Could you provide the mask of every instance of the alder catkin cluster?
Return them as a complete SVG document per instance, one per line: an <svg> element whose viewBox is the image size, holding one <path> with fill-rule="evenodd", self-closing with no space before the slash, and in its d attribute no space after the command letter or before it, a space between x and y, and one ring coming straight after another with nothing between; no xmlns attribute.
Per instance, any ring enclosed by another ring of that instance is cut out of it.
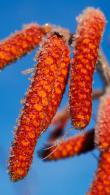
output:
<svg viewBox="0 0 110 195"><path fill-rule="evenodd" d="M97 146L101 152L98 166L93 183L90 188L88 194L91 195L110 195L110 132L109 128L110 124L110 88L107 89L105 95L101 98L96 125L96 127L88 131L58 142L56 141L64 135L64 129L69 119L71 118L72 126L77 129L84 129L90 122L92 110L92 100L94 100L95 94L98 98L104 93L99 91L92 93L92 84L95 67L98 60L101 39L102 37L106 22L104 14L98 9L88 8L77 18L78 25L75 34L70 33L69 30L59 27L53 25L47 24L41 26L37 24L32 24L25 26L22 30L15 33L6 39L0 42L0 70L4 69L9 64L15 61L40 45L39 53L35 56L36 64L34 68L31 83L25 97L23 104L23 108L16 127L14 138L11 148L9 160L8 170L12 181L16 181L22 179L26 176L31 165L36 144L41 134L47 129L50 124L54 126L54 129L49 138L47 143L42 150L39 151L39 156L45 160L58 160L88 152L92 150ZM55 114L60 104L66 87L69 75L69 71L70 69L69 92L69 105L55 116ZM71 44L72 43L74 56L70 59ZM106 77L106 73L102 75Z"/></svg>

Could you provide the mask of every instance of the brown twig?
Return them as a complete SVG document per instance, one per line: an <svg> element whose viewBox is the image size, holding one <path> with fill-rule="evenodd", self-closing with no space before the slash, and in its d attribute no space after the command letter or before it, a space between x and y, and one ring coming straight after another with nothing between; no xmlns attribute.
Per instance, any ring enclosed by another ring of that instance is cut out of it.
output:
<svg viewBox="0 0 110 195"><path fill-rule="evenodd" d="M97 65L97 69L101 77L105 84L105 85L109 85L110 83L110 68L109 63L104 53L102 53L104 52L100 50L99 53L99 57L96 67Z"/></svg>

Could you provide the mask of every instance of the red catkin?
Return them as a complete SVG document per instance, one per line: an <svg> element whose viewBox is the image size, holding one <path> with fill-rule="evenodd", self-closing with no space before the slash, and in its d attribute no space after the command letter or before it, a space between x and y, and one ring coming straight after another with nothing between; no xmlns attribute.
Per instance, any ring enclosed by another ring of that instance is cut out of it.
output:
<svg viewBox="0 0 110 195"><path fill-rule="evenodd" d="M94 139L94 129L91 130L85 133L77 135L78 136L73 136L63 141L59 142L57 146L56 146L54 141L53 144L53 145L49 143L49 145L47 144L44 148L39 151L39 156L45 160L47 161L52 160L58 160L66 158L75 156L76 155L80 155L80 154L88 152L94 149L95 148Z"/></svg>
<svg viewBox="0 0 110 195"><path fill-rule="evenodd" d="M110 195L110 152L109 150L105 152L103 152L101 153L99 161L98 168L96 172L96 173L92 186L90 188L88 193L86 194L89 195Z"/></svg>
<svg viewBox="0 0 110 195"><path fill-rule="evenodd" d="M54 33L48 36L47 40L45 40L43 44L40 52L37 58L38 63L35 68L35 73L32 79L32 82L28 91L22 112L15 133L14 141L12 145L10 157L9 162L9 173L13 181L16 181L26 176L31 165L32 160L35 146L38 139L41 133L47 128L56 112L57 108L61 102L62 96L64 92L67 80L68 72L68 66L70 62L69 53L69 49L65 41L62 36L61 37L58 33Z"/></svg>
<svg viewBox="0 0 110 195"><path fill-rule="evenodd" d="M105 150L110 149L110 88L107 88L105 95L100 99L100 103L98 111L97 124L96 122L95 133L95 142L99 148L101 150Z"/></svg>
<svg viewBox="0 0 110 195"><path fill-rule="evenodd" d="M42 38L47 32L47 27L42 27L36 24L28 24L30 25L26 25L24 29L15 33L7 38L7 39L0 42L0 69L2 69L6 67L6 65L11 64L9 63L13 62L29 52L33 49L38 46Z"/></svg>
<svg viewBox="0 0 110 195"><path fill-rule="evenodd" d="M72 124L73 124L75 128L85 128L88 124L90 120L91 116L92 106L92 83L95 66L98 56L98 51L100 42L106 22L103 14L100 10L92 8L89 8L85 10L83 14L78 17L78 25L74 43L75 43L74 48L74 58L71 65L71 69L70 90L70 111L72 120Z"/></svg>

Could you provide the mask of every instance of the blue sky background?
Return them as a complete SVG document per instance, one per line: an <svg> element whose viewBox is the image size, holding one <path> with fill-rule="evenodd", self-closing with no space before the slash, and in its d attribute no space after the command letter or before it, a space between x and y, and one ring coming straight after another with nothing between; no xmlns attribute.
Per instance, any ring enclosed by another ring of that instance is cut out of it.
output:
<svg viewBox="0 0 110 195"><path fill-rule="evenodd" d="M14 183L11 182L7 173L7 161L9 154L9 150L11 143L13 135L13 131L21 106L20 101L24 96L24 94L29 84L28 76L22 75L21 71L34 66L33 58L35 54L35 50L32 53L24 57L20 60L12 65L9 66L0 73L0 194L7 195L68 195L83 195L86 193L89 186L92 181L93 176L95 170L97 166L97 160L93 157L91 153L77 157L69 159L56 162L49 162L47 163L43 162L37 157L36 152L34 158L31 170L26 178L20 182ZM17 30L21 29L22 25L34 22L41 24L47 23L47 22L63 26L69 28L73 33L76 27L76 23L75 19L78 14L84 9L89 6L99 8L105 13L108 22L103 41L102 46L109 60L110 60L110 15L110 4L109 0L52 0L10 0L0 0L0 39L3 39L13 32ZM95 72L94 81L94 88L101 88L102 84L100 79ZM42 146L42 144L46 142L46 138L48 135L47 131L40 139L38 144L37 149ZM94 114L96 115L97 109L97 100L94 104L93 109ZM94 126L95 121L92 119L90 124L88 128ZM65 95L61 106L63 107L67 100ZM73 135L75 131L68 130L69 134ZM98 151L93 152L98 156ZM69 127L67 125L67 130Z"/></svg>

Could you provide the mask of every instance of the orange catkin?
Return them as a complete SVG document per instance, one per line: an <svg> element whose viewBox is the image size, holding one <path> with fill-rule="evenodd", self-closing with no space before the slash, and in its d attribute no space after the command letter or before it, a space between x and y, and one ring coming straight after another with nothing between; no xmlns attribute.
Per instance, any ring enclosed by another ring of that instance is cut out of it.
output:
<svg viewBox="0 0 110 195"><path fill-rule="evenodd" d="M88 193L86 194L89 195L110 195L110 151L105 151L107 152L103 152L101 153L99 162L98 169L96 172L96 175L93 182L92 186L90 188Z"/></svg>
<svg viewBox="0 0 110 195"><path fill-rule="evenodd" d="M97 121L95 129L95 143L96 143L100 150L106 150L110 148L110 88L107 88L105 95L100 99L100 103L98 113Z"/></svg>
<svg viewBox="0 0 110 195"><path fill-rule="evenodd" d="M70 110L71 114L72 122L75 128L85 128L88 124L90 120L92 107L92 82L95 66L98 56L98 51L100 42L106 22L103 14L100 10L91 8L87 8L82 15L78 17L78 24L75 41L74 59L71 65L71 69L70 90Z"/></svg>
<svg viewBox="0 0 110 195"><path fill-rule="evenodd" d="M16 181L22 178L27 175L29 169L32 161L34 150L36 143L41 133L47 128L51 121L61 101L62 95L63 95L66 84L68 73L68 66L70 61L69 54L69 49L64 39L57 33L52 33L44 43L43 42L42 48L37 58L38 62L37 66L35 68L35 73L32 79L32 82L28 92L26 98L23 110L19 120L17 128L16 128L14 141L12 145L10 158L9 161L9 171L12 181Z"/></svg>
<svg viewBox="0 0 110 195"><path fill-rule="evenodd" d="M41 39L46 33L44 28L39 26L40 25L34 24L28 24L30 25L26 25L24 29L12 35L8 38L0 43L0 69L2 69L8 64L16 60L26 54L37 46L41 40Z"/></svg>
<svg viewBox="0 0 110 195"><path fill-rule="evenodd" d="M49 148L48 145L45 147L45 151L44 149L39 151L39 156L43 158L48 161L49 160L57 160L66 158L76 156L74 155L79 155L83 153L85 153L94 149L95 145L94 144L94 129L91 130L87 132L76 136L70 137L71 138L64 140L66 141L62 141L57 145L59 146L54 146ZM55 144L55 142L52 143ZM47 151L46 149L47 146ZM51 144L50 146L52 146Z"/></svg>

